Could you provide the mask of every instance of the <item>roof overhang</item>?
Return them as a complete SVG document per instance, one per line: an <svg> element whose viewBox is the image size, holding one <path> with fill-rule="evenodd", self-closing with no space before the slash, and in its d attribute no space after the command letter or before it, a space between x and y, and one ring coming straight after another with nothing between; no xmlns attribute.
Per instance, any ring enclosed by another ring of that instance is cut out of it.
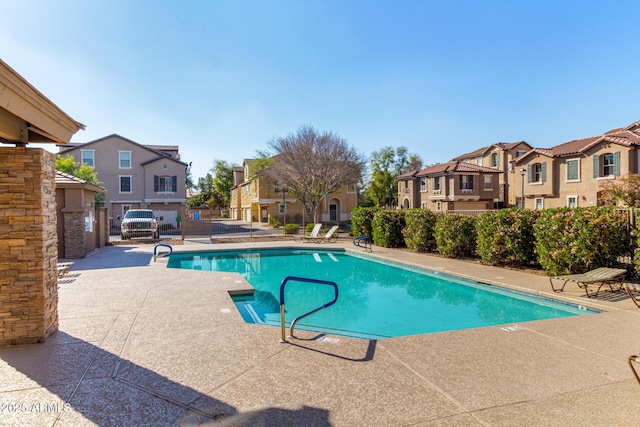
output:
<svg viewBox="0 0 640 427"><path fill-rule="evenodd" d="M68 143L73 135L79 130L85 129L85 125L74 120L41 93L21 76L0 59L0 142L22 145L29 143Z"/></svg>

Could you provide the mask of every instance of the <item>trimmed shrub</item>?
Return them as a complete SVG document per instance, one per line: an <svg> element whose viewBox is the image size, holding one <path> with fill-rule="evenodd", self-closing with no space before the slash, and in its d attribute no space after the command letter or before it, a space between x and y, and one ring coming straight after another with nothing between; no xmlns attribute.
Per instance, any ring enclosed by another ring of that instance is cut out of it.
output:
<svg viewBox="0 0 640 427"><path fill-rule="evenodd" d="M402 233L402 231L405 225L405 211L385 210L379 210L375 215L371 222L373 241L376 245L392 248L398 247L404 244L404 239Z"/></svg>
<svg viewBox="0 0 640 427"><path fill-rule="evenodd" d="M536 261L535 251L534 225L539 212L526 209L515 209L488 211L478 216L476 220L477 244L477 251L483 262L493 265L503 264L504 265L527 266Z"/></svg>
<svg viewBox="0 0 640 427"><path fill-rule="evenodd" d="M312 231L315 225L314 223L307 223L305 227L305 231L308 235Z"/></svg>
<svg viewBox="0 0 640 427"><path fill-rule="evenodd" d="M290 224L286 224L283 228L283 231L285 235L288 234L298 234L299 232L300 227L298 224L288 223Z"/></svg>
<svg viewBox="0 0 640 427"><path fill-rule="evenodd" d="M596 207L592 208L567 208L542 210L534 228L536 242L535 247L538 261L545 271L550 275L581 273L599 267L615 265L619 256L623 256L629 253L631 245L628 229L628 223L625 215L610 207Z"/></svg>
<svg viewBox="0 0 640 427"><path fill-rule="evenodd" d="M476 229L475 225L476 219L474 216L468 216L457 214L446 214L437 216L435 231L435 235L438 253L448 257L469 257L474 255L476 251Z"/></svg>
<svg viewBox="0 0 640 427"><path fill-rule="evenodd" d="M412 251L423 252L434 250L436 246L434 234L437 215L430 210L421 208L410 209L405 211L405 227L402 232L406 246Z"/></svg>
<svg viewBox="0 0 640 427"><path fill-rule="evenodd" d="M366 236L371 238L373 237L372 226L372 222L376 212L380 211L380 208L374 207L358 207L353 210L351 214L351 234L354 236Z"/></svg>
<svg viewBox="0 0 640 427"><path fill-rule="evenodd" d="M268 222L271 227L276 228L281 226L282 224L280 220L276 217L274 216L270 216Z"/></svg>

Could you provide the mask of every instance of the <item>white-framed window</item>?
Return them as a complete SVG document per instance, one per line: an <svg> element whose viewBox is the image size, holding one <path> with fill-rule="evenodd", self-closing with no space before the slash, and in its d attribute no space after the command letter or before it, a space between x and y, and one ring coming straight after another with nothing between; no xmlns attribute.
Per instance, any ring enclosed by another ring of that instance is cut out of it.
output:
<svg viewBox="0 0 640 427"><path fill-rule="evenodd" d="M610 154L606 154L602 155L602 176L613 176L614 174L614 155L609 153Z"/></svg>
<svg viewBox="0 0 640 427"><path fill-rule="evenodd" d="M433 178L433 189L434 191L438 191L441 190L441 183L442 177L437 177Z"/></svg>
<svg viewBox="0 0 640 427"><path fill-rule="evenodd" d="M578 197L577 195L573 195L571 196L567 196L567 206L571 208L579 207L578 206Z"/></svg>
<svg viewBox="0 0 640 427"><path fill-rule="evenodd" d="M566 161L567 172L566 179L568 181L579 181L580 179L580 173L579 175L580 167L579 169L580 164L579 159L572 159Z"/></svg>
<svg viewBox="0 0 640 427"><path fill-rule="evenodd" d="M471 159L464 159L464 163L471 163Z"/></svg>
<svg viewBox="0 0 640 427"><path fill-rule="evenodd" d="M478 165L482 166L482 158L483 157L479 156L477 157L476 158L476 165Z"/></svg>
<svg viewBox="0 0 640 427"><path fill-rule="evenodd" d="M420 178L420 191L422 192L426 192L427 190L427 179L425 178Z"/></svg>
<svg viewBox="0 0 640 427"><path fill-rule="evenodd" d="M127 212L127 211L131 209L131 205L121 205L122 218L124 218L124 217Z"/></svg>
<svg viewBox="0 0 640 427"><path fill-rule="evenodd" d="M531 182L542 182L542 163L534 163L531 167Z"/></svg>
<svg viewBox="0 0 640 427"><path fill-rule="evenodd" d="M156 192L163 193L174 193L177 189L177 176L154 176L154 187L156 187Z"/></svg>
<svg viewBox="0 0 640 427"><path fill-rule="evenodd" d="M92 167L95 167L95 150L81 150L81 162L82 164L86 164Z"/></svg>
<svg viewBox="0 0 640 427"><path fill-rule="evenodd" d="M544 209L544 198L540 197L536 197L534 201L534 206L536 210L540 210Z"/></svg>
<svg viewBox="0 0 640 427"><path fill-rule="evenodd" d="M473 188L473 175L460 175L459 188L463 190L472 190Z"/></svg>
<svg viewBox="0 0 640 427"><path fill-rule="evenodd" d="M493 188L493 176L491 175L484 175L484 190L492 190Z"/></svg>
<svg viewBox="0 0 640 427"><path fill-rule="evenodd" d="M119 182L119 193L123 193L128 194L132 193L132 176L130 175L120 175L118 176Z"/></svg>
<svg viewBox="0 0 640 427"><path fill-rule="evenodd" d="M427 206L426 202L422 202L421 204L421 208L426 208Z"/></svg>
<svg viewBox="0 0 640 427"><path fill-rule="evenodd" d="M131 158L132 152L130 151L118 151L119 159L119 168L122 169L131 169L132 167Z"/></svg>
<svg viewBox="0 0 640 427"><path fill-rule="evenodd" d="M347 184L346 192L350 194L352 194L356 193L357 189L356 184L352 183L353 184Z"/></svg>
<svg viewBox="0 0 640 427"><path fill-rule="evenodd" d="M525 154L527 152L524 150L517 150L516 153L516 158L521 156Z"/></svg>

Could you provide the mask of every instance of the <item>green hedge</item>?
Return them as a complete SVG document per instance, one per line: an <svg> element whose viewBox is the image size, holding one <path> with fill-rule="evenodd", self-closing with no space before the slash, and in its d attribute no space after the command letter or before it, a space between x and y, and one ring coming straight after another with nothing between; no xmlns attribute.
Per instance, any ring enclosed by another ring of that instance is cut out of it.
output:
<svg viewBox="0 0 640 427"><path fill-rule="evenodd" d="M443 255L449 257L469 257L475 255L476 251L476 217L457 214L445 214L437 217L435 229L435 236L438 252Z"/></svg>
<svg viewBox="0 0 640 427"><path fill-rule="evenodd" d="M284 235L285 234L298 234L299 232L300 226L297 224L289 223L291 224L286 224L283 228Z"/></svg>
<svg viewBox="0 0 640 427"><path fill-rule="evenodd" d="M354 236L366 236L370 238L373 238L372 223L375 213L382 209L375 207L358 207L353 210L351 216L351 234Z"/></svg>
<svg viewBox="0 0 640 427"><path fill-rule="evenodd" d="M402 232L406 246L411 250L419 252L424 252L434 250L436 246L434 235L437 216L432 210L421 208L416 208L405 211L405 227Z"/></svg>
<svg viewBox="0 0 640 427"><path fill-rule="evenodd" d="M405 226L405 211L387 210L381 210L376 212L372 221L371 222L373 239L373 243L380 246L392 248L402 246L404 242L402 231Z"/></svg>
<svg viewBox="0 0 640 427"><path fill-rule="evenodd" d="M477 243L477 251L483 262L493 265L504 265L527 266L536 261L535 254L535 246L534 227L539 211L512 208L503 210L485 212L478 216L476 221Z"/></svg>
<svg viewBox="0 0 640 427"><path fill-rule="evenodd" d="M580 273L599 267L615 265L619 256L627 255L631 249L631 245L626 216L610 207L595 207L593 208L567 208L542 210L535 224L534 231L536 241L535 248L537 254L538 262L549 275Z"/></svg>

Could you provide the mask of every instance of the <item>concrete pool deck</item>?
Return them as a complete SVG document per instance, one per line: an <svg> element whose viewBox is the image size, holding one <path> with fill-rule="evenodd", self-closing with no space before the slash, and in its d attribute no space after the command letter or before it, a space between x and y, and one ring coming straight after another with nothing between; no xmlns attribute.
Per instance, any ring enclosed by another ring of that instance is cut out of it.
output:
<svg viewBox="0 0 640 427"><path fill-rule="evenodd" d="M70 273L59 281L59 331L44 344L0 348L0 424L33 426L124 425L335 426L636 426L640 424L640 389L627 364L627 356L640 352L640 311L624 292L603 292L597 299L583 297L584 291L569 283L564 293L554 295L545 276L374 246L373 255L545 295L564 298L583 305L594 305L609 311L598 314L374 341L298 332L299 339L281 345L279 328L244 323L232 302L227 291L248 286L239 274L167 269L165 258L153 263L153 245L104 247L76 263ZM210 244L189 243L173 246L176 251L295 246L293 242L269 242ZM316 245L321 248L353 248L350 242ZM313 242L296 246L313 247Z"/></svg>

